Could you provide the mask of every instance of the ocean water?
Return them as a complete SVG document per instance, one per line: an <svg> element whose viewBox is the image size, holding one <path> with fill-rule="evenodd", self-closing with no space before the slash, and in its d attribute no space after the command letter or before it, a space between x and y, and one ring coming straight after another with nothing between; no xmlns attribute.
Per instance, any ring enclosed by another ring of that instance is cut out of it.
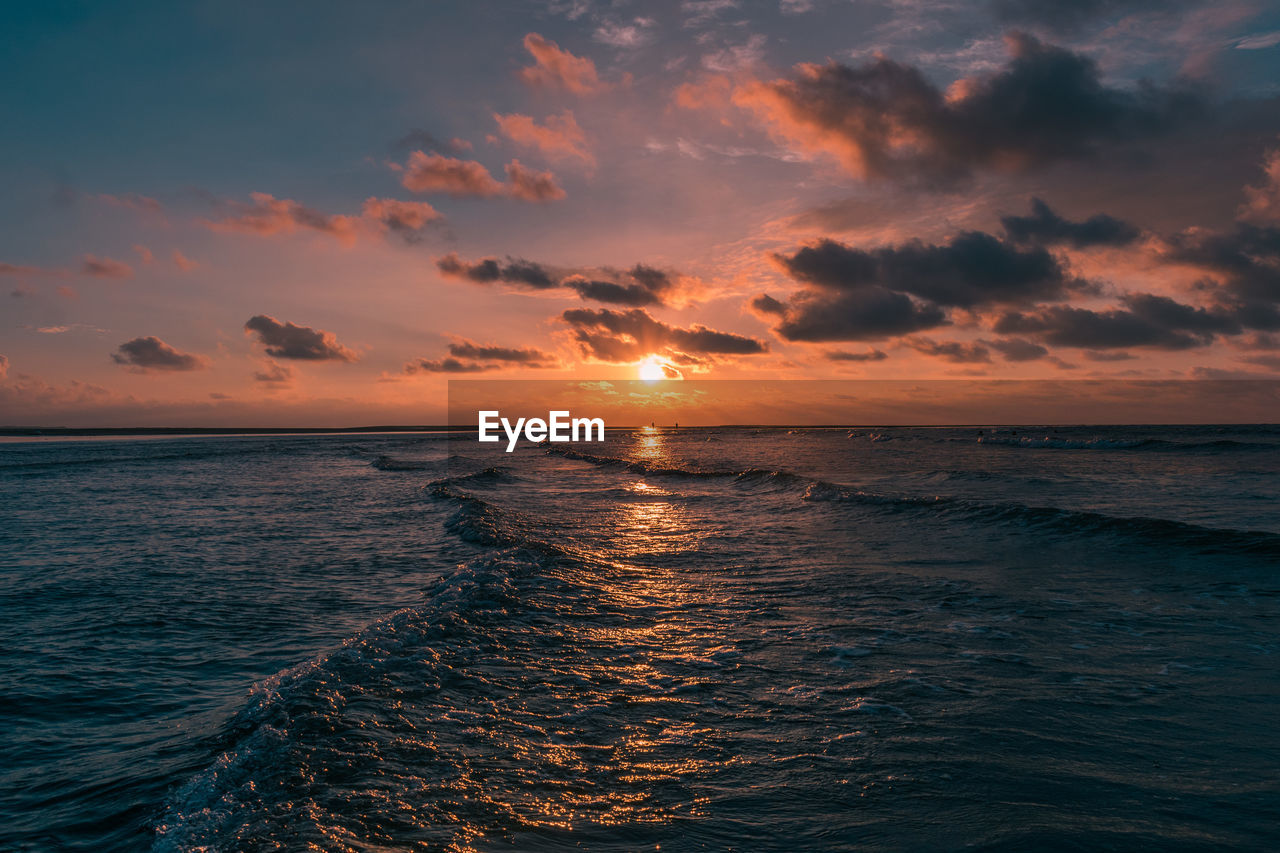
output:
<svg viewBox="0 0 1280 853"><path fill-rule="evenodd" d="M519 448L514 454L446 434L210 437L17 442L0 445L0 697L0 849L89 851L692 850L1272 850L1280 847L1280 429L1259 427L1071 428L612 431L605 444Z"/></svg>

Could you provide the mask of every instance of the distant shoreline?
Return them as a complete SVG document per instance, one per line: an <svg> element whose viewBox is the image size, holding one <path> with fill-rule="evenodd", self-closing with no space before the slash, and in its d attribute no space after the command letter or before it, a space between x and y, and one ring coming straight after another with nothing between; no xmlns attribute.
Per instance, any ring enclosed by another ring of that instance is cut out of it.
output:
<svg viewBox="0 0 1280 853"><path fill-rule="evenodd" d="M289 435L455 432L475 432L475 424L463 425L384 425L341 427L28 427L11 426L0 427L0 437L76 437ZM1210 428L1277 427L1272 423L1232 423L1210 424L1188 423L1145 423L1125 424L1103 423L1047 424L996 424L986 423L947 424L727 424L677 427L670 424L656 426L663 430L770 429L782 430L909 429L1012 429L1032 430L1043 429L1186 427L1206 429ZM645 429L645 424L606 427L609 431Z"/></svg>

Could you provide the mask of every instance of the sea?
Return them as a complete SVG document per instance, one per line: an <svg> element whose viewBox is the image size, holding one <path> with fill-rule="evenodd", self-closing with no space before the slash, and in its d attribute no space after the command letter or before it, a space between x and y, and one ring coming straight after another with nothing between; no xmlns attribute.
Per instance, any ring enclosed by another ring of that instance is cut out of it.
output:
<svg viewBox="0 0 1280 853"><path fill-rule="evenodd" d="M663 428L609 430L604 443L501 447L449 432L27 439L0 443L0 849L8 851L838 851L1280 850L1280 427Z"/></svg>

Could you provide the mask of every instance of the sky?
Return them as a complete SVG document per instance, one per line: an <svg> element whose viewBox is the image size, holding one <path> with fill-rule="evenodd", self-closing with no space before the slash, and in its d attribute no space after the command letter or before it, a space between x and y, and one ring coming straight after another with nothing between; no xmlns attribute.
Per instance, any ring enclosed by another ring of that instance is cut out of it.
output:
<svg viewBox="0 0 1280 853"><path fill-rule="evenodd" d="M1280 378L1280 4L1258 0L945 0L729 0L416 3L226 2L47 3L0 6L0 301L0 426L309 426L444 422L450 379L556 380L711 379L1215 380Z"/></svg>

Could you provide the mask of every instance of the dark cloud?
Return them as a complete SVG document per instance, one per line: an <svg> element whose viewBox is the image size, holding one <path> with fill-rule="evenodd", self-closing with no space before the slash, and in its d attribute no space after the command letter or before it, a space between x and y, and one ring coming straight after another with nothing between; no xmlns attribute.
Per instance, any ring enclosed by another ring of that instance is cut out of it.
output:
<svg viewBox="0 0 1280 853"><path fill-rule="evenodd" d="M1048 351L1044 346L1024 339L1014 338L1008 338L990 341L982 341L983 344L999 352L1007 361L1016 362L1037 360L1048 356Z"/></svg>
<svg viewBox="0 0 1280 853"><path fill-rule="evenodd" d="M535 290L543 290L557 287L558 283L548 269L537 263L509 258L504 264L493 258L482 259L474 262L464 261L454 252L437 259L436 264L440 272L448 276L464 278L477 283L489 283L500 281L525 287Z"/></svg>
<svg viewBox="0 0 1280 853"><path fill-rule="evenodd" d="M679 363L699 363L701 356L750 355L766 352L768 347L761 341L747 336L715 330L699 324L684 329L658 321L641 308L624 311L584 309L568 309L560 316L573 330L574 338L586 355L598 361L617 363L633 362L652 354L666 355Z"/></svg>
<svg viewBox="0 0 1280 853"><path fill-rule="evenodd" d="M434 373L470 373L483 372L513 367L534 368L551 368L559 366L559 361L555 356L534 348L517 348L478 343L462 339L449 344L449 355L440 359L419 359L405 365L405 373L429 372Z"/></svg>
<svg viewBox="0 0 1280 853"><path fill-rule="evenodd" d="M1238 223L1231 229L1223 231L1192 230L1171 238L1166 256L1170 260L1203 268L1215 277L1225 303L1231 305L1238 320L1247 327L1269 331L1280 330L1280 313L1276 310L1280 301L1280 228Z"/></svg>
<svg viewBox="0 0 1280 853"><path fill-rule="evenodd" d="M255 315L246 322L244 327L247 332L256 333L267 354L274 357L299 360L355 362L358 354L339 343L333 333L287 322L283 323L268 315Z"/></svg>
<svg viewBox="0 0 1280 853"><path fill-rule="evenodd" d="M554 356L533 348L515 348L492 345L479 345L468 340L460 340L449 345L450 354L455 357L483 361L492 361L534 367L545 367L554 366L557 362Z"/></svg>
<svg viewBox="0 0 1280 853"><path fill-rule="evenodd" d="M914 337L905 339L904 343L922 354L943 359L955 363L990 363L990 354L988 348L981 343L952 341L944 342L938 342L928 338L919 338Z"/></svg>
<svg viewBox="0 0 1280 853"><path fill-rule="evenodd" d="M946 308L973 308L993 304L1023 304L1059 297L1082 283L1070 279L1057 259L1043 247L1019 247L981 232L964 232L940 246L911 241L900 245L863 250L825 239L787 255L774 256L783 269L804 286L783 302L763 293L749 304L756 313L775 321L774 330L783 338L793 341L875 340L932 329L947 324Z"/></svg>
<svg viewBox="0 0 1280 853"><path fill-rule="evenodd" d="M567 277L563 282L564 286L570 287L584 299L610 304L637 307L660 304L662 298L650 290L638 284L621 284L609 281L590 280L581 276Z"/></svg>
<svg viewBox="0 0 1280 853"><path fill-rule="evenodd" d="M989 76L959 80L945 93L916 68L882 57L856 68L837 63L799 66L793 77L745 87L734 100L758 113L776 134L804 149L835 154L856 176L928 183L950 182L977 169L1024 171L1060 161L1091 157L1107 145L1146 139L1166 132L1191 113L1198 100L1186 92L1164 89L1145 83L1131 90L1105 86L1093 59L1015 32L1006 38L1013 58L1002 70Z"/></svg>
<svg viewBox="0 0 1280 853"><path fill-rule="evenodd" d="M1019 248L982 232L963 232L942 246L912 241L899 246L861 250L828 239L800 249L790 256L775 256L786 272L795 279L831 292L847 292L877 287L909 294L942 306L970 308L991 303L1022 303L1062 296L1070 281L1056 258L1042 247Z"/></svg>
<svg viewBox="0 0 1280 853"><path fill-rule="evenodd" d="M112 358L116 363L145 371L190 371L207 367L208 359L202 356L181 352L155 336L137 337L120 345L117 352L112 354Z"/></svg>
<svg viewBox="0 0 1280 853"><path fill-rule="evenodd" d="M1134 347L1143 347L1176 350L1208 345L1220 334L1237 334L1242 330L1238 320L1227 314L1179 303L1167 297L1145 294L1130 294L1121 300L1126 307L1099 311L1062 305L1050 306L1033 313L1007 313L997 320L995 329L998 333L1031 335L1055 346L1068 346L1099 350Z"/></svg>
<svg viewBox="0 0 1280 853"><path fill-rule="evenodd" d="M595 271L594 277L575 271L556 271L544 265L529 261L509 258L505 261L489 258L468 262L452 253L436 260L437 267L443 274L483 284L501 282L533 290L564 288L572 290L582 298L603 303L635 307L664 304L667 298L678 290L677 283L669 273L639 263L625 273L610 269ZM600 277L601 273L609 278Z"/></svg>
<svg viewBox="0 0 1280 853"><path fill-rule="evenodd" d="M1000 219L1008 238L1014 243L1047 245L1066 244L1079 248L1102 245L1107 246L1123 246L1131 243L1141 235L1139 229L1124 221L1105 214L1099 214L1079 222L1074 222L1061 217L1039 198L1032 198L1031 203L1031 216L1005 216Z"/></svg>
<svg viewBox="0 0 1280 853"><path fill-rule="evenodd" d="M1086 360L1097 362L1114 362L1132 360L1136 358L1133 354L1123 351L1100 351L1088 350L1083 353Z"/></svg>
<svg viewBox="0 0 1280 853"><path fill-rule="evenodd" d="M872 349L865 352L852 352L836 350L824 352L822 356L828 360L839 362L865 362L882 361L888 358L887 354L877 349Z"/></svg>
<svg viewBox="0 0 1280 853"><path fill-rule="evenodd" d="M468 362L451 357L446 357L441 359L421 359L409 363L404 367L405 372L411 374L420 372L437 373L475 373L499 369L501 364Z"/></svg>
<svg viewBox="0 0 1280 853"><path fill-rule="evenodd" d="M869 287L843 293L817 290L802 290L792 295L785 304L764 293L749 303L757 313L777 318L773 330L781 337L790 341L819 342L864 340L871 341L931 329L948 323L945 313L937 305L917 303L906 295L879 287Z"/></svg>

